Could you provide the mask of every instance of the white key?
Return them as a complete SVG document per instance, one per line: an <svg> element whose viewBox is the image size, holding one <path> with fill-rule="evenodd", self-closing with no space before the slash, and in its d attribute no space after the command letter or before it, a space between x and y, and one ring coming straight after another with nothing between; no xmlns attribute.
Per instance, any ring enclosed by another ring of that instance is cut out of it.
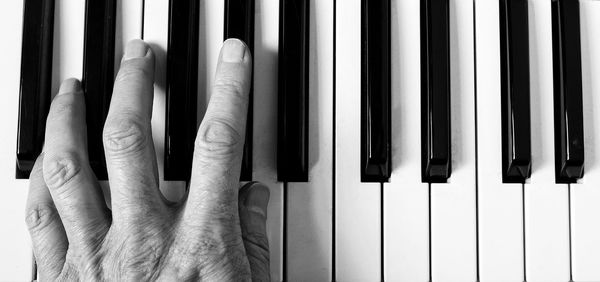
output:
<svg viewBox="0 0 600 282"><path fill-rule="evenodd" d="M335 158L336 156L335 179L336 230L334 239L335 245L335 279L341 281L381 281L381 185L377 183L360 183L360 149L361 61L361 0L338 1L336 15L336 47L336 116L335 121L336 131Z"/></svg>
<svg viewBox="0 0 600 282"><path fill-rule="evenodd" d="M598 162L600 158L600 128L600 79L600 53L596 50L600 50L600 1L580 1L582 59L582 65L585 148L585 174L578 184L571 184L571 226L572 258L572 275L574 281L600 281L600 226L597 221L600 214L600 191L599 187L600 179L600 169Z"/></svg>
<svg viewBox="0 0 600 282"><path fill-rule="evenodd" d="M333 1L312 0L310 4L310 47L309 107L310 111L309 120L309 183L288 183L287 189L287 216L286 220L287 230L287 281L332 281L332 200L332 190L333 108Z"/></svg>
<svg viewBox="0 0 600 282"><path fill-rule="evenodd" d="M0 84L0 91L5 94L0 107L3 117L0 121L0 131L8 138L2 138L0 142L0 153L3 157L0 161L0 179L2 179L3 193L3 200L0 206L0 221L3 225L0 234L0 279L10 281L30 281L32 277L32 255L30 237L25 222L25 206L29 182L24 180L15 180L15 155L20 79L21 47L23 14L23 0L5 2L0 10L0 33L7 44L0 45L0 51L3 57L0 67L0 76L3 80Z"/></svg>
<svg viewBox="0 0 600 282"><path fill-rule="evenodd" d="M275 148L277 147L277 106L278 84L277 76L278 64L279 29L279 0L258 0L255 4L256 13L255 15L254 94L253 167L253 179L268 185L270 192L270 199L267 220L267 232L270 250L270 268L272 281L283 281L283 275L283 198L283 185L277 181L277 157Z"/></svg>
<svg viewBox="0 0 600 282"><path fill-rule="evenodd" d="M433 281L475 281L477 277L476 220L476 182L475 140L474 75L473 28L473 1L450 1L450 45L451 67L451 109L452 131L452 175L446 184L431 184L431 269Z"/></svg>
<svg viewBox="0 0 600 282"><path fill-rule="evenodd" d="M428 184L421 181L421 165L420 90L420 1L392 1L391 11L392 67L392 161L393 169L390 182L384 184L383 207L384 249L384 277L386 281L429 281L429 201Z"/></svg>
<svg viewBox="0 0 600 282"><path fill-rule="evenodd" d="M53 58L52 89L53 96L57 93L63 80L72 77L81 80L83 67L83 54L85 15L85 1L77 0L65 0L61 1L56 1L55 14Z"/></svg>
<svg viewBox="0 0 600 282"><path fill-rule="evenodd" d="M523 229L522 184L502 184L501 102L500 85L501 74L500 69L499 1L476 0L476 27L477 99L478 181L479 273L481 281L524 281Z"/></svg>
<svg viewBox="0 0 600 282"><path fill-rule="evenodd" d="M532 175L529 183L525 184L524 204L525 226L525 271L527 281L568 281L570 276L569 247L569 225L568 184L555 184L554 151L554 121L552 40L552 30L550 1L540 0L529 1L531 88L532 158Z"/></svg>
<svg viewBox="0 0 600 282"><path fill-rule="evenodd" d="M123 54L127 43L131 40L136 39L141 39L143 26L143 0L117 0L116 9L116 18L115 41L115 77L118 72Z"/></svg>

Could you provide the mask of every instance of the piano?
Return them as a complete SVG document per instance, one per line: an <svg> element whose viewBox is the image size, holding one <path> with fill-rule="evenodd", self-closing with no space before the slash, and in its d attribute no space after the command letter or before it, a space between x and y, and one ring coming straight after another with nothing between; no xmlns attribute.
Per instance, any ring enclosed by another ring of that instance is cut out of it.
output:
<svg viewBox="0 0 600 282"><path fill-rule="evenodd" d="M142 38L152 46L156 56L156 76L152 127L163 194L174 200L181 198L188 177L193 138L206 108L220 46L225 37L242 37L254 51L253 92L241 181L257 180L269 185L271 195L267 225L271 256L271 279L279 281L600 281L600 58L600 0L382 0L210 0L13 0L4 2L0 11L0 30L5 43L0 46L1 101L0 181L3 187L0 208L0 281L28 281L36 278L36 270L24 217L30 165L42 148L45 112L61 81L69 77L83 78L87 97L96 106L86 119L94 137L103 123L114 77L127 40ZM89 144L95 173L106 189L107 185L101 144Z"/></svg>

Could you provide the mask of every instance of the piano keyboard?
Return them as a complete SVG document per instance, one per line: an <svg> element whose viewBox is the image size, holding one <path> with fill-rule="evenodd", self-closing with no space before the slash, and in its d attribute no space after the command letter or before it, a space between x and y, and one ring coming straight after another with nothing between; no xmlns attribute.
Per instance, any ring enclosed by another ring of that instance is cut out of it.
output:
<svg viewBox="0 0 600 282"><path fill-rule="evenodd" d="M69 77L83 78L88 102L89 138L100 134L113 80L127 41L140 37L152 45L156 58L155 92L152 124L162 191L169 199L178 200L185 192L194 134L206 108L222 39L236 36L253 43L254 69L253 98L241 181L257 180L269 185L271 196L267 224L271 256L271 279L279 281L600 281L600 97L600 0L421 0L417 1L319 0L184 1L174 0L109 0L100 5L89 0L10 0L0 8L0 33L9 44L1 44L0 87L4 97L0 130L7 136L0 141L0 181L5 187L0 208L0 281L26 281L36 275L24 215L28 172L37 153L41 150L45 112L61 81ZM95 171L105 190L107 186L101 143L89 144ZM15 178L15 147L18 152Z"/></svg>

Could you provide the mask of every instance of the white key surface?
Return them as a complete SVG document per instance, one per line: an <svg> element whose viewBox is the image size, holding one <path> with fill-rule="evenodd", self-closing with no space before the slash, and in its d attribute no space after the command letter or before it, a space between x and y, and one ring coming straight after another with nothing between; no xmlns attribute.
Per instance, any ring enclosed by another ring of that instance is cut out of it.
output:
<svg viewBox="0 0 600 282"><path fill-rule="evenodd" d="M499 1L476 0L475 5L476 50L477 108L478 193L478 204L479 278L483 281L513 282L524 281L524 274L522 186L521 184L502 184L501 106L499 19Z"/></svg>
<svg viewBox="0 0 600 282"><path fill-rule="evenodd" d="M134 39L142 39L143 23L143 15L144 4L143 0L117 0L116 9L115 47L115 73L114 71L115 77L118 72L123 54L127 43Z"/></svg>
<svg viewBox="0 0 600 282"><path fill-rule="evenodd" d="M538 0L531 0L529 4L530 59L532 146L532 173L530 181L524 186L525 254L525 271L527 281L568 281L570 276L569 247L569 225L568 184L555 184L554 153L554 125L553 78L551 9L550 1Z"/></svg>
<svg viewBox="0 0 600 282"><path fill-rule="evenodd" d="M598 218L600 214L600 163L600 151L597 147L600 143L600 79L600 52L600 2L585 0L580 2L582 61L583 98L584 114L585 170L584 177L576 184L571 184L571 219L572 265L572 277L574 281L600 281L600 226Z"/></svg>
<svg viewBox="0 0 600 282"><path fill-rule="evenodd" d="M267 232L270 250L270 268L272 281L283 281L283 275L283 209L284 205L283 196L283 184L277 181L277 157L275 148L277 148L277 117L278 73L279 19L279 0L259 0L255 3L256 12L255 16L254 93L253 168L253 180L259 181L267 185L270 191L270 198L267 219Z"/></svg>
<svg viewBox="0 0 600 282"><path fill-rule="evenodd" d="M389 281L429 281L429 195L428 184L421 181L421 165L420 88L420 1L404 1L398 0L391 3L392 79L392 164L393 168L390 182L384 184L383 199L383 234L384 280Z"/></svg>
<svg viewBox="0 0 600 282"><path fill-rule="evenodd" d="M0 155L4 157L0 158L0 179L2 179L3 194L0 205L0 221L2 225L0 232L0 280L15 281L27 281L32 279L32 254L30 238L25 222L25 206L28 190L28 181L22 180L15 180L16 142L20 79L21 48L23 13L23 0L5 2L0 10L0 33L7 44L0 45L0 52L2 59L0 66L0 91L3 95L3 101L0 105L0 110L3 114L0 124L0 131L6 136L0 140Z"/></svg>
<svg viewBox="0 0 600 282"><path fill-rule="evenodd" d="M451 107L452 141L452 173L448 183L441 184L437 183L431 184L431 269L433 281L475 281L477 264L476 257L476 197L475 124L473 26L473 2L456 0L450 2Z"/></svg>
<svg viewBox="0 0 600 282"><path fill-rule="evenodd" d="M360 183L360 136L361 63L361 0L348 0L338 1L336 15L336 82L335 153L335 229L335 278L339 281L381 281L381 183Z"/></svg>
<svg viewBox="0 0 600 282"><path fill-rule="evenodd" d="M287 215L286 219L287 231L287 281L332 281L332 260L333 188L332 183L333 172L332 161L333 151L333 40L333 1L313 0L310 3L310 21L309 112L309 183L288 183L287 190Z"/></svg>

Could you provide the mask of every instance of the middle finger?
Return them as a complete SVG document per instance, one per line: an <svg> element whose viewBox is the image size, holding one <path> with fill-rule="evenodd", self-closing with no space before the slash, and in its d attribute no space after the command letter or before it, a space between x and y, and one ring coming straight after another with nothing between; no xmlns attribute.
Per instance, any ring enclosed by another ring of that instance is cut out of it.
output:
<svg viewBox="0 0 600 282"><path fill-rule="evenodd" d="M151 130L151 116L153 93L154 59L151 49L142 40L135 40L128 43L115 83L112 99L104 130L104 143L111 194L111 201L114 221L116 225L124 220L140 218L139 215L156 214L156 208L165 208L158 186L158 175Z"/></svg>

